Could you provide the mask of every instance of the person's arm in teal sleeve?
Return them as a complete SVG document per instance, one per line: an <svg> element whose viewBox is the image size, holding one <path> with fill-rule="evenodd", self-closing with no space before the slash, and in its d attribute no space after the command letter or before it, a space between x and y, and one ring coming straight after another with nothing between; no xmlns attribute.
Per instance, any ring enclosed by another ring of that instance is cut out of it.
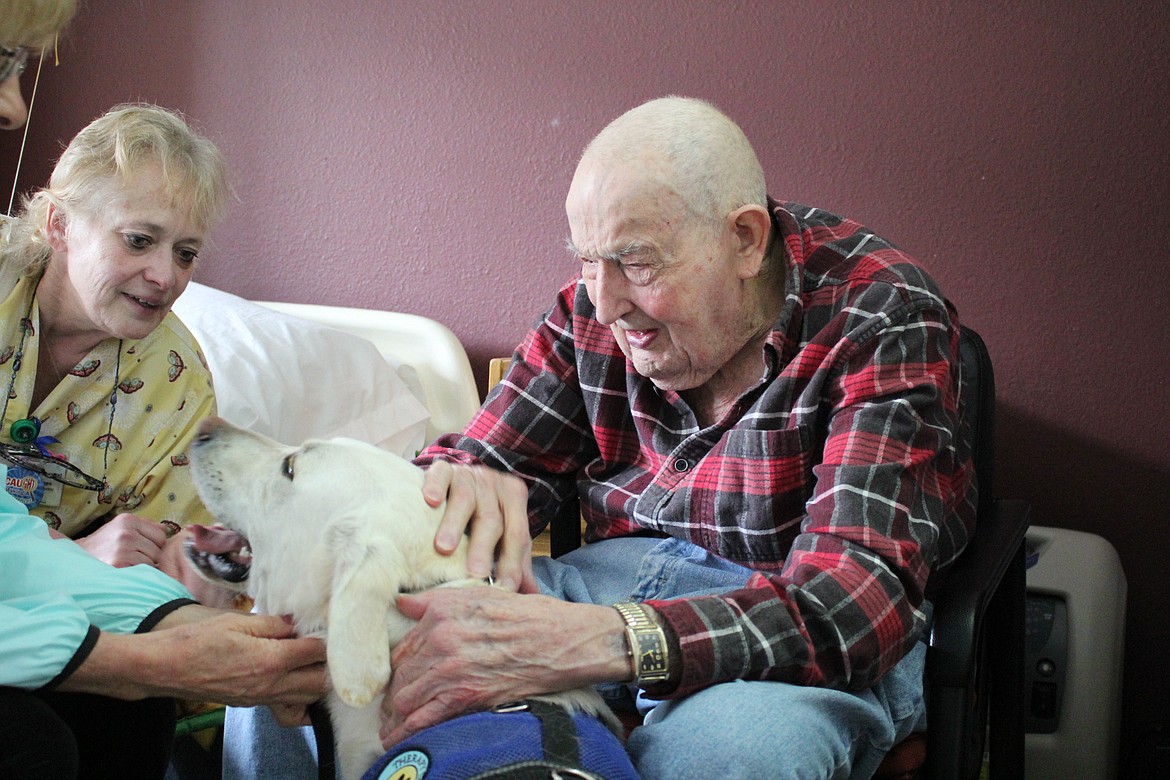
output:
<svg viewBox="0 0 1170 780"><path fill-rule="evenodd" d="M80 664L93 642L91 628L123 634L136 633L148 619L166 605L184 604L191 597L179 583L148 566L116 569L98 561L68 539L53 539L42 520L28 515L24 506L0 489L0 626L0 684L29 689L51 684L72 665ZM0 478L7 471L0 465Z"/></svg>
<svg viewBox="0 0 1170 780"><path fill-rule="evenodd" d="M294 625L280 618L207 608L187 601L188 592L174 580L145 565L118 569L98 561L68 539L52 539L42 520L28 516L22 506L0 489L0 650L0 684L29 689L48 687L65 692L85 692L126 699L165 695L246 706L275 703L304 705L320 699L326 688L324 644L320 639L296 637Z"/></svg>
<svg viewBox="0 0 1170 780"><path fill-rule="evenodd" d="M47 685L65 669L84 644L91 627L84 613L68 599L48 594L41 596L7 600L0 604L0 625L4 626L0 634L0 686L34 689Z"/></svg>
<svg viewBox="0 0 1170 780"><path fill-rule="evenodd" d="M99 629L122 634L139 632L177 606L190 603L185 590L167 576L142 566L140 571L114 569L86 556L83 560L64 555L51 583L17 578L18 574L45 568L44 560L31 567L32 547L43 547L45 556L54 556L56 547L77 549L70 541L31 543L26 539L18 543L0 537L0 569L5 572L0 592L0 685L31 689L47 686L85 658ZM95 571L109 576L109 580L93 576ZM90 561L107 570L90 569ZM78 590L77 585L87 585L87 591ZM0 528L4 528L7 518L0 520ZM37 518L28 518L33 523L42 523ZM124 580L120 588L115 580Z"/></svg>

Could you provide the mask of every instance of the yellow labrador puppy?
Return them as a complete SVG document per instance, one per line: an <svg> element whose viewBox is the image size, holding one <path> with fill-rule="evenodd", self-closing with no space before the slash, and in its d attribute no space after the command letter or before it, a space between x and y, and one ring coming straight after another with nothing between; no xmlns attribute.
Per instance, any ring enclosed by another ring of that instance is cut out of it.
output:
<svg viewBox="0 0 1170 780"><path fill-rule="evenodd" d="M314 440L290 448L216 418L203 420L190 454L195 483L204 502L223 527L213 527L198 534L188 553L205 575L245 583L260 613L293 615L301 635L325 636L332 689L328 703L335 734L337 756L343 779L359 778L383 752L378 738L381 700L391 673L390 652L415 623L401 615L394 606L397 593L444 585L483 585L481 580L468 578L466 566L467 538L450 557L437 554L432 544L443 510L428 506L422 496L423 471L406 460L371 445L348 439ZM543 698L600 717L617 730L616 720L594 690L576 690Z"/></svg>

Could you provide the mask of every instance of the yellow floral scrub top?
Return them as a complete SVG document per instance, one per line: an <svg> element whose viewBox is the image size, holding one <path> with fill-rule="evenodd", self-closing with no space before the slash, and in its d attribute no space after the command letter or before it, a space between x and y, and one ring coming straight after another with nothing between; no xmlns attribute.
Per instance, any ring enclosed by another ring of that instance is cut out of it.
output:
<svg viewBox="0 0 1170 780"><path fill-rule="evenodd" d="M35 477L9 471L6 488L51 527L71 537L81 536L96 520L127 512L176 526L213 522L194 490L186 453L198 421L216 412L210 372L196 340L172 312L148 337L138 341L108 339L99 344L55 387L35 410L29 410L39 352L39 308L34 298L38 277L21 277L0 306L0 399L12 384L0 431L0 441L13 444L12 423L33 416L40 421L39 442L53 455L64 455L68 461L104 483L100 492L41 480L49 489L36 490ZM22 351L20 370L14 370L14 356ZM29 328L21 351L22 326ZM112 424L110 399L116 393Z"/></svg>

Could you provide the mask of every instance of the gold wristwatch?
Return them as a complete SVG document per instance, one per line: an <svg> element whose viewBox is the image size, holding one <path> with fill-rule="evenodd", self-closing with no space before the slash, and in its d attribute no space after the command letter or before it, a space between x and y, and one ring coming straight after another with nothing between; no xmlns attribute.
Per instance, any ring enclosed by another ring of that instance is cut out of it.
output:
<svg viewBox="0 0 1170 780"><path fill-rule="evenodd" d="M626 634L629 652L633 658L635 674L633 684L640 688L669 680L669 648L664 630L647 612L648 608L641 604L628 602L612 605L622 616L626 624Z"/></svg>

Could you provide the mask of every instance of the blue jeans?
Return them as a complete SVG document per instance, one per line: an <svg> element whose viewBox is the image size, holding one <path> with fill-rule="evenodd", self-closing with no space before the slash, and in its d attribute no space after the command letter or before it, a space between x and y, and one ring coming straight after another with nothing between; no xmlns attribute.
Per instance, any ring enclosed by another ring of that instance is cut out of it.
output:
<svg viewBox="0 0 1170 780"><path fill-rule="evenodd" d="M716 685L680 700L664 702L632 696L624 685L602 686L602 692L616 708L635 706L646 715L643 726L632 731L627 746L641 775L648 780L711 776L757 778L869 778L887 751L924 721L923 680L925 645L922 641L871 690L853 693L774 682L737 681ZM607 604L622 601L717 593L742 586L753 573L681 540L633 537L590 544L557 559L538 558L533 563L542 591L569 601ZM266 708L229 709L225 725L224 780L251 778L315 778L315 749L310 729L280 729Z"/></svg>

